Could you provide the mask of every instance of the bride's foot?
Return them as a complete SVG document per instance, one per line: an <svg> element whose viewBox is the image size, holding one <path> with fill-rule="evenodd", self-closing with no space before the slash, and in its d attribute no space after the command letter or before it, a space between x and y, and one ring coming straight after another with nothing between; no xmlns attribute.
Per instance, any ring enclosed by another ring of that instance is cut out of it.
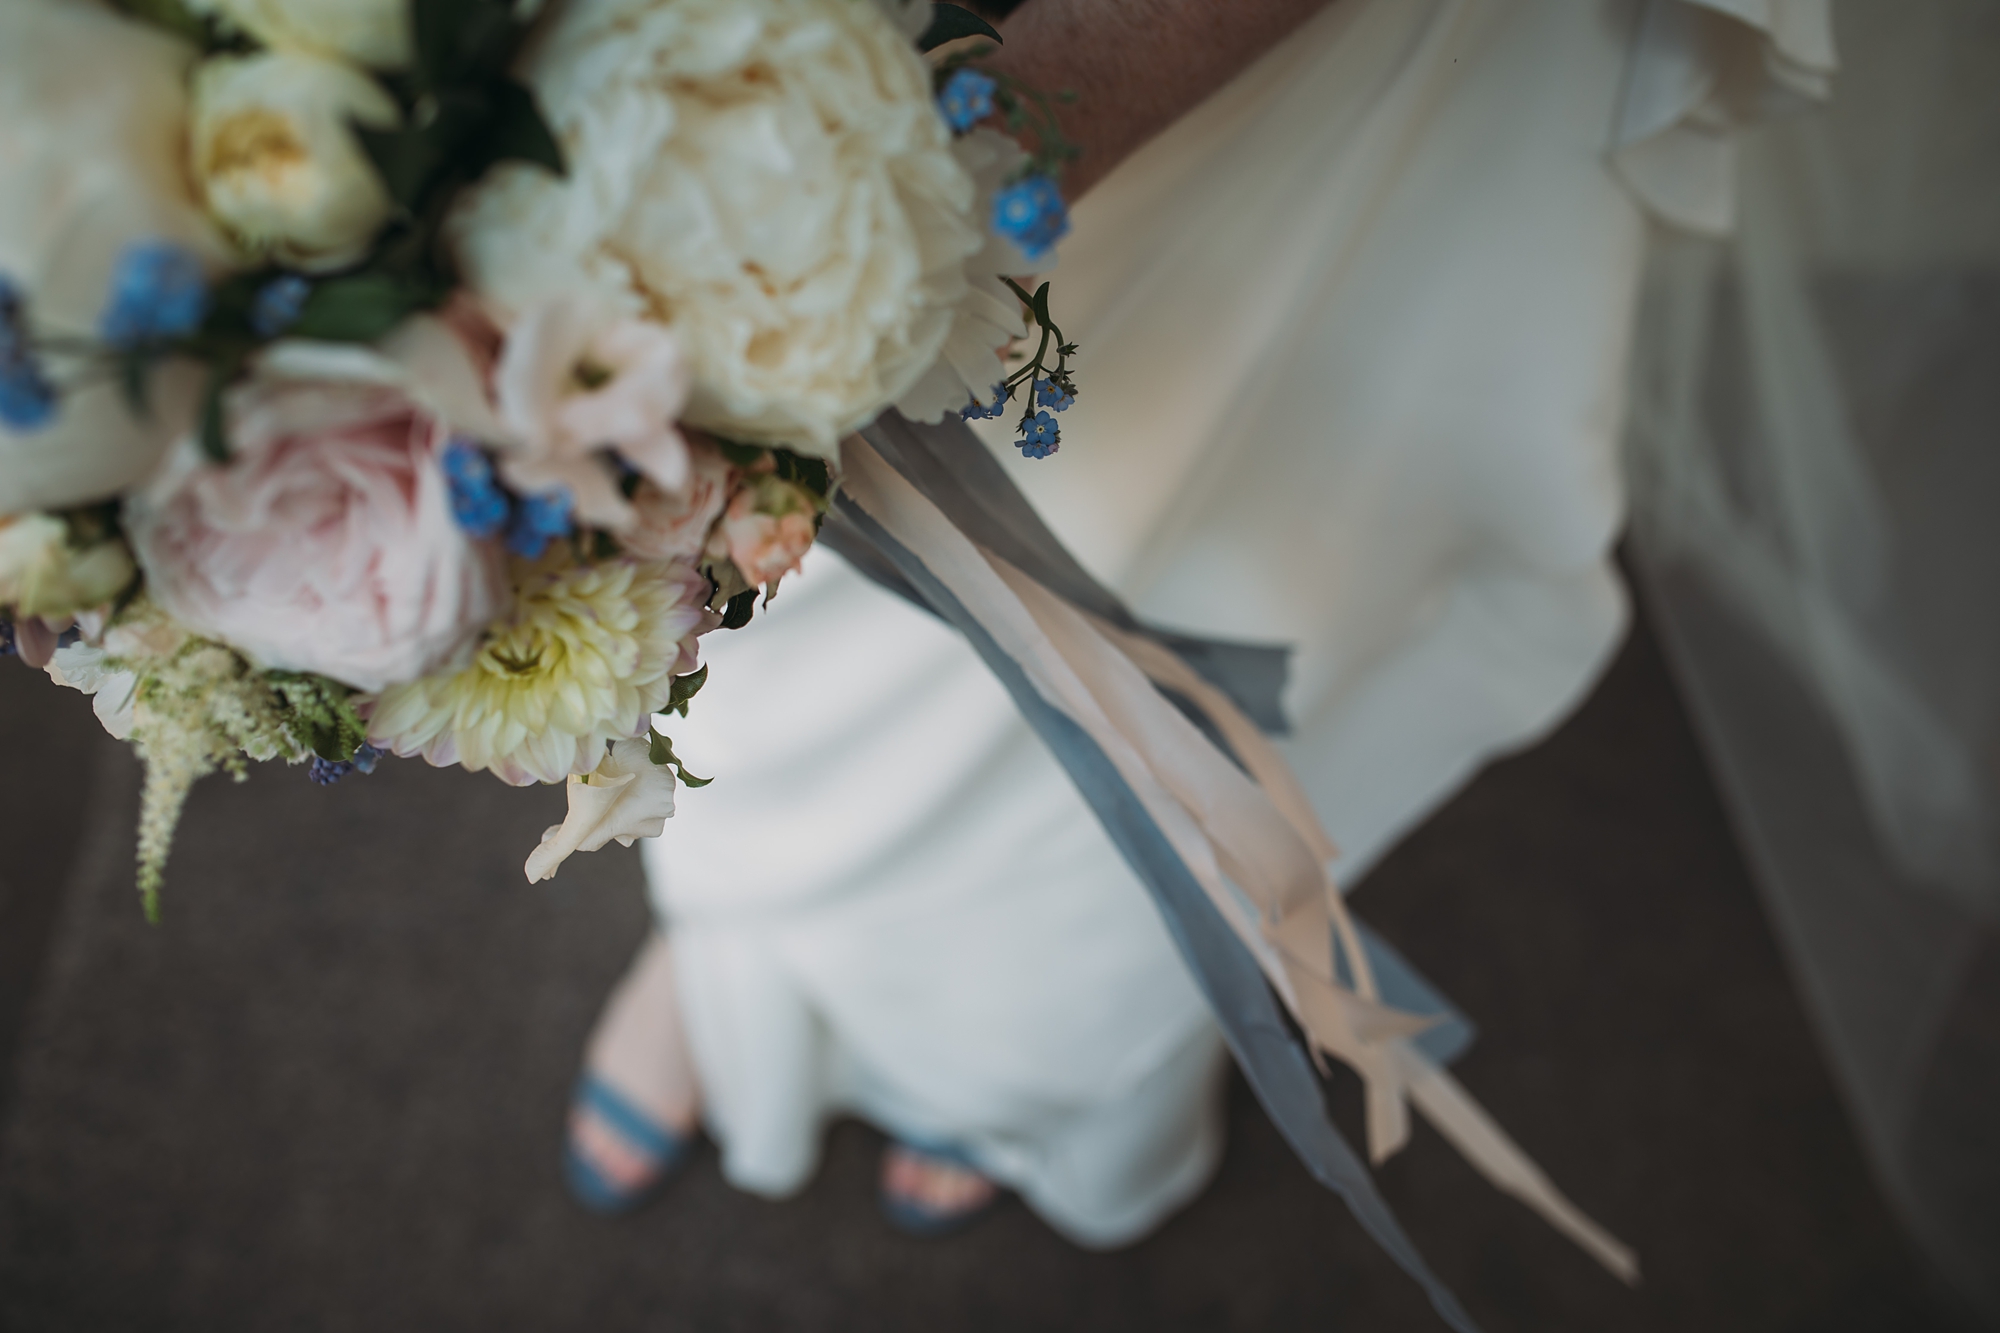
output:
<svg viewBox="0 0 2000 1333"><path fill-rule="evenodd" d="M963 1152L949 1146L894 1143L884 1153L879 1191L884 1214L890 1223L908 1234L929 1237L947 1235L962 1229L989 1211L999 1197L999 1190Z"/></svg>
<svg viewBox="0 0 2000 1333"><path fill-rule="evenodd" d="M688 1157L698 1122L698 1093L691 1060L679 1020L671 957L665 936L654 933L611 996L591 1038L571 1108L564 1171L573 1197L591 1210L608 1214L628 1211L652 1195Z"/></svg>

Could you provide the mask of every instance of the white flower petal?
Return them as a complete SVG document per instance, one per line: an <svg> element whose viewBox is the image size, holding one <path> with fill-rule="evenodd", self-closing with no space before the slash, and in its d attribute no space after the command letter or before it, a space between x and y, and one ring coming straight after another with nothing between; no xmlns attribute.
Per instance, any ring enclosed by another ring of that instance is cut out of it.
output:
<svg viewBox="0 0 2000 1333"><path fill-rule="evenodd" d="M632 739L615 742L604 760L588 776L572 776L567 783L568 813L563 824L546 830L541 844L528 856L524 869L530 883L552 878L561 864L574 852L597 850L613 839L628 847L636 838L660 836L666 819L674 814L675 779L671 768L651 763L648 739Z"/></svg>

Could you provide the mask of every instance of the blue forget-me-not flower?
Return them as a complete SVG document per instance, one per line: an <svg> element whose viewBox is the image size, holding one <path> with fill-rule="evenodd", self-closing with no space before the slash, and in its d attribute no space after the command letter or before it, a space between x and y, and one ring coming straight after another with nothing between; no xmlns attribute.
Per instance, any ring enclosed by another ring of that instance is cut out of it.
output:
<svg viewBox="0 0 2000 1333"><path fill-rule="evenodd" d="M0 275L0 423L15 431L30 431L46 424L55 414L58 394L34 353L27 328L25 299L16 284Z"/></svg>
<svg viewBox="0 0 2000 1333"><path fill-rule="evenodd" d="M1058 413L1064 411L1076 401L1074 395L1060 387L1051 380L1037 378L1035 382L1036 400L1040 405L1049 408Z"/></svg>
<svg viewBox="0 0 2000 1333"><path fill-rule="evenodd" d="M352 772L359 771L365 775L373 772L382 752L364 742L356 748L350 761L331 761L315 756L310 760L308 773L309 779L317 785L330 786Z"/></svg>
<svg viewBox="0 0 2000 1333"><path fill-rule="evenodd" d="M17 351L0 352L0 423L17 432L32 431L48 424L56 413L58 394L37 361L25 348Z"/></svg>
<svg viewBox="0 0 2000 1333"><path fill-rule="evenodd" d="M120 254L113 271L108 298L99 320L99 333L107 343L121 347L190 335L199 328L209 309L209 283L200 258L191 251L166 241L151 240L133 243Z"/></svg>
<svg viewBox="0 0 2000 1333"><path fill-rule="evenodd" d="M938 94L938 105L945 120L955 132L964 133L993 112L996 83L991 77L967 66L962 66L952 74Z"/></svg>
<svg viewBox="0 0 2000 1333"><path fill-rule="evenodd" d="M1030 418L1024 421L1021 428L1021 436L1017 443L1024 456L1031 458L1045 458L1058 451L1059 445L1059 429L1053 417L1047 411L1038 411Z"/></svg>
<svg viewBox="0 0 2000 1333"><path fill-rule="evenodd" d="M491 462L483 450L468 440L456 436L448 442L441 459L447 480L453 517L470 536L483 539L496 535L506 526L510 509L508 498L495 479Z"/></svg>
<svg viewBox="0 0 2000 1333"><path fill-rule="evenodd" d="M283 274L262 286L255 296L249 318L253 331L263 338L276 338L297 322L312 288L308 280L298 274Z"/></svg>
<svg viewBox="0 0 2000 1333"><path fill-rule="evenodd" d="M1031 260L1041 260L1070 229L1065 205L1055 181L1046 175L1037 174L1024 177L996 193L993 202L993 226L996 231L1015 242Z"/></svg>
<svg viewBox="0 0 2000 1333"><path fill-rule="evenodd" d="M992 403L983 405L974 400L960 411L961 418L966 420L989 419L999 417L1005 410L1009 396L1009 392L1004 382L993 386Z"/></svg>
<svg viewBox="0 0 2000 1333"><path fill-rule="evenodd" d="M571 514L573 499L568 488L558 488L549 492L521 497L506 536L507 550L529 559L539 558L551 540L566 536L574 529Z"/></svg>

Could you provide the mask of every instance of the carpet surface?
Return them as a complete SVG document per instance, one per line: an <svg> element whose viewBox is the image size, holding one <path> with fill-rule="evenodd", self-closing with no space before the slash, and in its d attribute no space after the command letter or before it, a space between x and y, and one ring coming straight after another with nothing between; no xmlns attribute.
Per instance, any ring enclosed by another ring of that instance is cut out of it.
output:
<svg viewBox="0 0 2000 1333"><path fill-rule="evenodd" d="M518 866L536 830L560 817L561 794L396 760L327 790L280 766L202 784L192 800L169 873L163 925L145 926L130 884L137 764L97 730L84 701L0 661L0 820L0 1042L9 1043L0 1142L0 1327L12 1332L525 1330L1438 1329L1418 1293L1296 1165L1238 1080L1225 1163L1208 1192L1149 1240L1111 1255L1073 1249L1012 1201L973 1231L944 1241L907 1241L878 1219L872 1185L880 1137L852 1122L831 1128L825 1168L800 1198L773 1204L728 1189L709 1149L661 1201L621 1222L582 1215L562 1193L556 1153L575 1058L596 1009L646 922L637 855L613 849L572 860L554 884L527 886ZM1872 1182L1799 1006L1664 666L1642 625L1587 705L1543 745L1493 766L1391 856L1356 894L1356 907L1481 1025L1460 1077L1579 1203L1641 1251L1646 1283L1626 1289L1482 1180L1428 1129L1380 1172L1384 1190L1418 1243L1487 1330L1930 1330L1949 1326ZM1359 1136L1359 1091L1348 1079L1331 1089L1337 1116Z"/></svg>

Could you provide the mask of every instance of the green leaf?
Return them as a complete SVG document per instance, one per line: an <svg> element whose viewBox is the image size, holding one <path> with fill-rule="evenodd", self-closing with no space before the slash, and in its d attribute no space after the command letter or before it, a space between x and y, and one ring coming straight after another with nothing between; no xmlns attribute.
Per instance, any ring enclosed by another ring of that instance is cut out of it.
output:
<svg viewBox="0 0 2000 1333"><path fill-rule="evenodd" d="M970 10L955 4L939 3L933 5L933 18L918 40L918 50L928 52L950 41L968 37L981 36L998 43L1003 41L999 32L985 20Z"/></svg>
<svg viewBox="0 0 2000 1333"><path fill-rule="evenodd" d="M151 359L144 351L135 349L121 352L117 359L117 371L121 391L131 412L142 421L150 419L150 408L148 392Z"/></svg>
<svg viewBox="0 0 2000 1333"><path fill-rule="evenodd" d="M495 73L507 64L518 36L511 5L504 0L415 0L412 6L413 35L416 51L415 72L426 88L434 91Z"/></svg>
<svg viewBox="0 0 2000 1333"><path fill-rule="evenodd" d="M458 117L450 117L441 109L421 127L385 130L354 124L350 127L373 164L390 198L406 212L420 213L428 187L452 158L452 151L465 128Z"/></svg>
<svg viewBox="0 0 2000 1333"><path fill-rule="evenodd" d="M801 486L823 502L831 491L831 473L827 460L797 454L785 449L774 450L774 458L777 465L776 474L780 479Z"/></svg>
<svg viewBox="0 0 2000 1333"><path fill-rule="evenodd" d="M229 362L212 366L204 392L199 417L199 441L203 454L211 461L219 465L227 464L232 456L228 440L225 409L225 394L241 369L240 363Z"/></svg>
<svg viewBox="0 0 2000 1333"><path fill-rule="evenodd" d="M717 438L715 443L728 461L733 465L739 467L749 467L761 462L767 451L762 447Z"/></svg>
<svg viewBox="0 0 2000 1333"><path fill-rule="evenodd" d="M1044 281L1034 294L1032 306L1038 322L1044 327L1050 327L1053 322L1049 313L1048 300L1051 283Z"/></svg>
<svg viewBox="0 0 2000 1333"><path fill-rule="evenodd" d="M407 316L434 303L436 296L426 284L387 274L366 272L326 281L313 288L289 333L292 337L345 342L370 342L387 334Z"/></svg>
<svg viewBox="0 0 2000 1333"><path fill-rule="evenodd" d="M531 91L520 83L509 79L494 84L489 91L492 107L487 126L486 153L489 164L512 159L541 166L559 178L567 175L567 167L562 147L544 117Z"/></svg>
<svg viewBox="0 0 2000 1333"><path fill-rule="evenodd" d="M724 629L738 629L749 623L754 612L757 590L753 588L733 596L726 604L721 625Z"/></svg>
<svg viewBox="0 0 2000 1333"><path fill-rule="evenodd" d="M704 664L697 672L673 678L670 689L670 698L663 711L678 712L684 719L688 714L688 702L698 694L708 678L708 667Z"/></svg>
<svg viewBox="0 0 2000 1333"><path fill-rule="evenodd" d="M353 706L348 688L327 678L313 674L274 670L264 673L264 679L276 695L286 719L286 725L316 756L329 762L349 762L366 737L366 730Z"/></svg>
<svg viewBox="0 0 2000 1333"><path fill-rule="evenodd" d="M691 774L683 763L673 751L670 739L655 729L650 732L649 758L657 766L670 766L683 784L690 788L704 787L712 782L713 778L701 778Z"/></svg>

